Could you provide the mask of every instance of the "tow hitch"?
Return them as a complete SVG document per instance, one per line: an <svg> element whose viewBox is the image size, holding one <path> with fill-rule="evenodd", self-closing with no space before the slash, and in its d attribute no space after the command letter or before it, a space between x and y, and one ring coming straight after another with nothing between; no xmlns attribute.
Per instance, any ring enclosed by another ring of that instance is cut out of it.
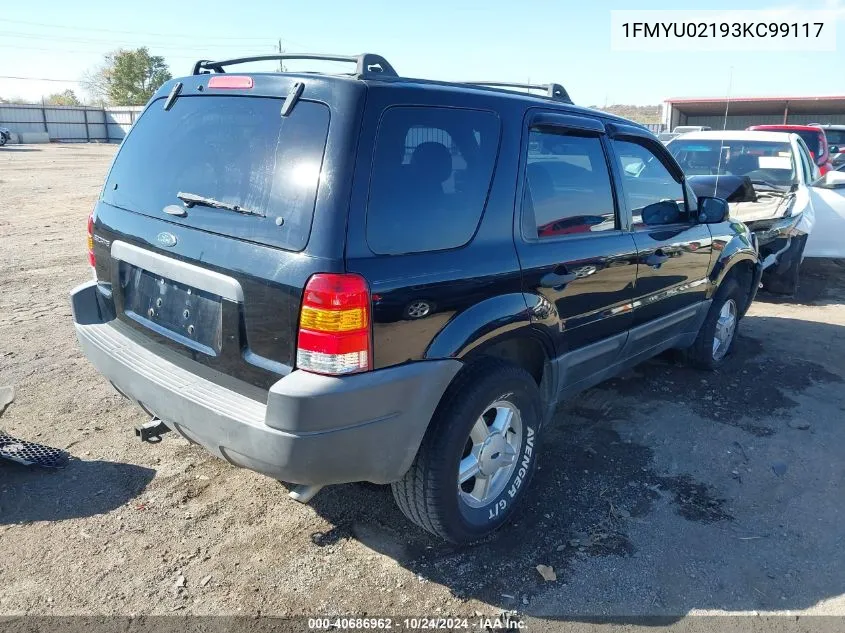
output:
<svg viewBox="0 0 845 633"><path fill-rule="evenodd" d="M316 485L297 484L292 486L289 490L289 497L301 503L306 504L321 490L322 486Z"/></svg>
<svg viewBox="0 0 845 633"><path fill-rule="evenodd" d="M153 417L149 422L136 426L135 431L136 436L139 437L142 442L157 443L161 441L161 435L171 430L166 424L156 417Z"/></svg>

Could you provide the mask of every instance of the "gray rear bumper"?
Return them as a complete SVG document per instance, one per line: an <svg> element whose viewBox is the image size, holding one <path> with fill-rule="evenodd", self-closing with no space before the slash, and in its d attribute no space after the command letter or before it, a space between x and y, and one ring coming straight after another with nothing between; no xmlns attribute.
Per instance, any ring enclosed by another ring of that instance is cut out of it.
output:
<svg viewBox="0 0 845 633"><path fill-rule="evenodd" d="M171 429L235 465L248 468L287 482L317 485L362 481L385 483L399 479L409 468L439 399L461 366L458 360L426 361L339 378L294 371L271 386L264 403L203 377L209 373L192 360L156 354L158 345L144 340L105 311L94 281L73 289L71 297L76 333L82 349L89 361L125 395L162 419Z"/></svg>

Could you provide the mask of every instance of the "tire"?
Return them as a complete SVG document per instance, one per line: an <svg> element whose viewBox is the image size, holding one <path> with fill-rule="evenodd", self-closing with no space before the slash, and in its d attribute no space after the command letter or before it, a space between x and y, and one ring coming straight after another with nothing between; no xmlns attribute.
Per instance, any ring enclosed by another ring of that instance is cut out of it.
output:
<svg viewBox="0 0 845 633"><path fill-rule="evenodd" d="M0 134L0 146L4 146L6 144L7 140L5 136L6 135Z"/></svg>
<svg viewBox="0 0 845 633"><path fill-rule="evenodd" d="M475 541L492 533L511 518L527 490L536 465L537 434L542 420L541 397L535 381L524 369L493 358L480 360L464 369L450 386L437 408L414 461L404 478L392 484L393 496L402 512L414 523L431 533L451 542L461 544ZM464 464L465 476L473 472L473 459L476 473L459 485L459 468Z"/></svg>
<svg viewBox="0 0 845 633"><path fill-rule="evenodd" d="M790 248L781 255L779 263L763 273L762 281L764 290L771 293L789 296L794 296L798 291L800 267L803 259L803 253L807 239L807 234L793 238Z"/></svg>
<svg viewBox="0 0 845 633"><path fill-rule="evenodd" d="M741 316L742 307L747 295L740 286L735 275L731 275L724 280L717 291L706 318L699 331L694 343L686 352L686 358L689 364L699 368L713 370L722 366L732 350ZM730 336L725 339L725 329L728 320L725 313L733 313L733 323L730 329ZM717 326L722 341L718 349L716 345Z"/></svg>

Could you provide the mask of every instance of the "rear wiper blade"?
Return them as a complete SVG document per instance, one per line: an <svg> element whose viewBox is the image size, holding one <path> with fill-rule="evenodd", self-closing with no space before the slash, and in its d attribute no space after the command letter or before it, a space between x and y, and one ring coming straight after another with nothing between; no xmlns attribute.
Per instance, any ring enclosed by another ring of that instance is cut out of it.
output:
<svg viewBox="0 0 845 633"><path fill-rule="evenodd" d="M182 201L188 209L197 205L227 210L246 215L254 215L260 217L266 217L264 213L247 209L236 204L228 203L224 202L208 197L192 193L178 192L175 196Z"/></svg>

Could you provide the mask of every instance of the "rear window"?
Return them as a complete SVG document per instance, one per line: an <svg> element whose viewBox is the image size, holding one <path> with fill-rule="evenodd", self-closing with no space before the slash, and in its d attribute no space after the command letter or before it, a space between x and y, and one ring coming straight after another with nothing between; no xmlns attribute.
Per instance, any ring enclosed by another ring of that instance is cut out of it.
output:
<svg viewBox="0 0 845 633"><path fill-rule="evenodd" d="M152 104L139 119L124 142L108 178L103 199L108 204L212 232L295 251L303 250L309 237L329 123L329 109L324 104L300 101L287 118L279 116L283 99L233 96L185 96L177 99L169 111L165 111L161 99ZM169 205L184 206L177 196L179 192L199 195L229 204L235 204L262 217L198 205L186 209L186 217L164 215L163 208Z"/></svg>
<svg viewBox="0 0 845 633"><path fill-rule="evenodd" d="M845 145L845 130L841 130L827 129L825 133L829 144L841 147Z"/></svg>
<svg viewBox="0 0 845 633"><path fill-rule="evenodd" d="M529 228L532 238L535 228L537 238L550 238L564 235L603 231L615 229L615 211L610 177L601 141L598 136L584 135L552 128L530 129L523 208L529 219L533 217L535 225Z"/></svg>
<svg viewBox="0 0 845 633"><path fill-rule="evenodd" d="M796 133L802 138L815 157L818 158L820 150L820 133L812 131L797 131Z"/></svg>
<svg viewBox="0 0 845 633"><path fill-rule="evenodd" d="M377 254L396 254L442 250L461 246L467 243L475 232L484 209L498 151L500 127L497 115L491 112L463 109L413 106L390 108L383 114L377 138L370 186L366 230L368 245Z"/></svg>

